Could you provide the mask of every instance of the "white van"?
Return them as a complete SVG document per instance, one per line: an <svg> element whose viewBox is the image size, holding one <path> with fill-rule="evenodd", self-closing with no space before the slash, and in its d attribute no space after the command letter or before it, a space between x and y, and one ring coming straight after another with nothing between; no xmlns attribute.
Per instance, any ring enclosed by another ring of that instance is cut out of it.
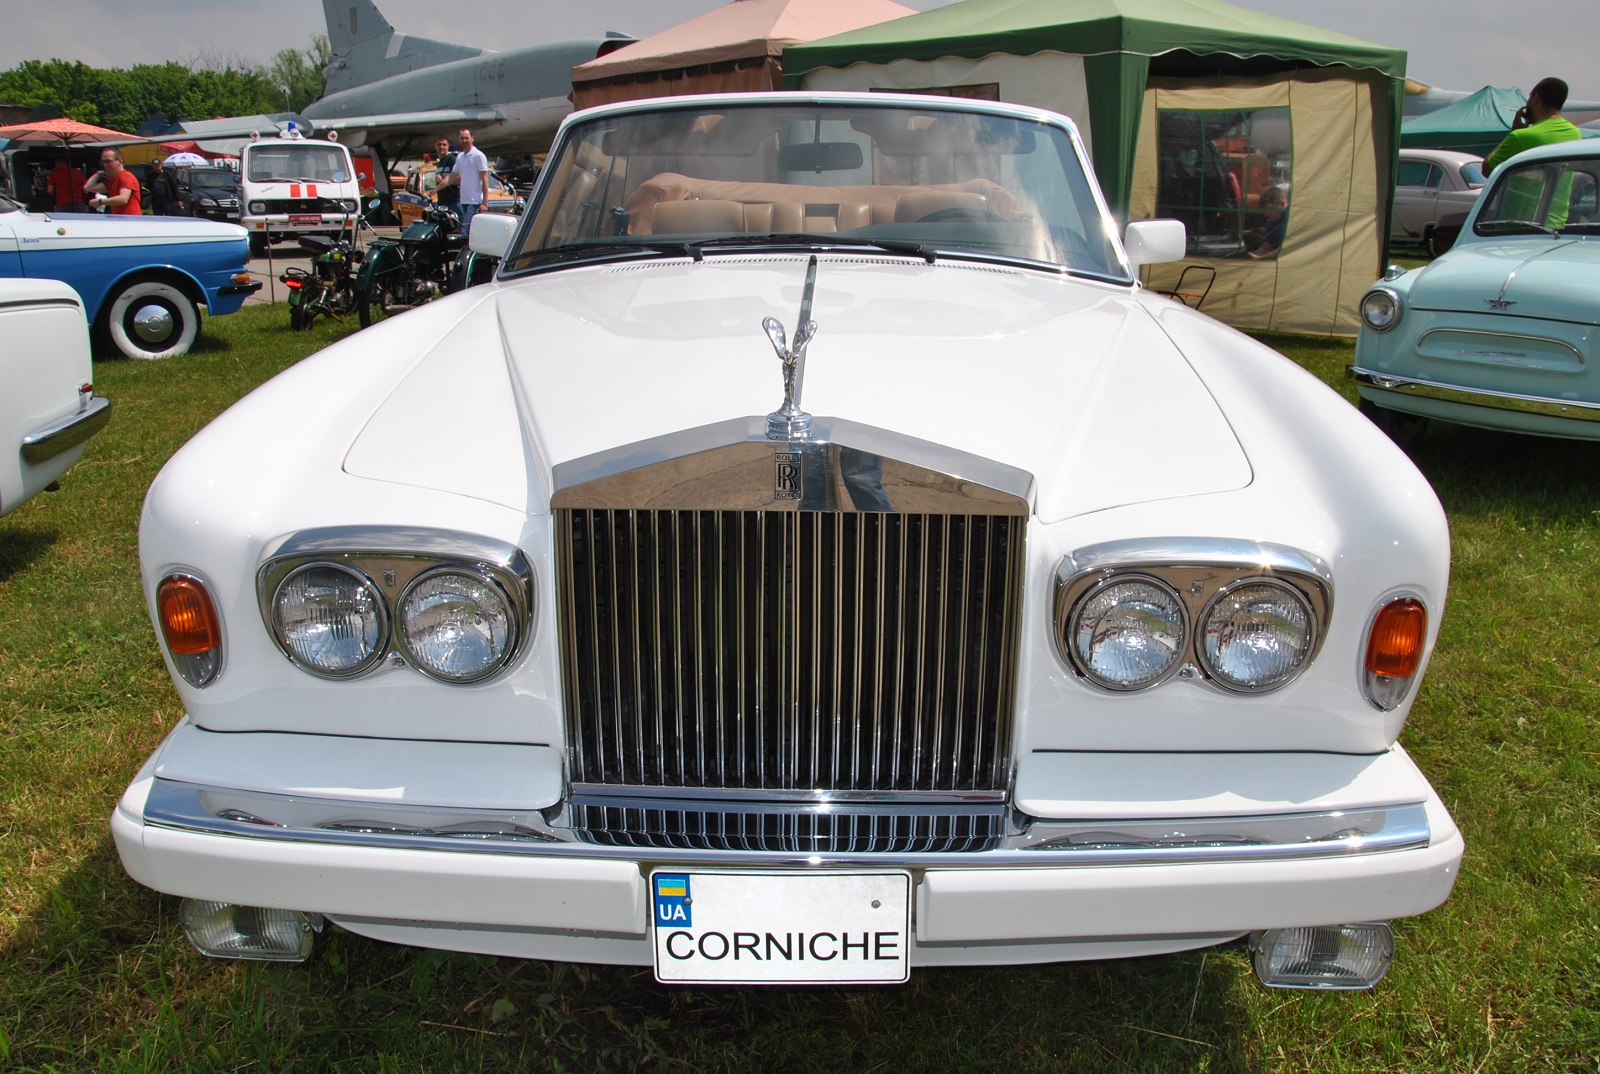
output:
<svg viewBox="0 0 1600 1074"><path fill-rule="evenodd" d="M265 253L269 243L309 233L333 233L350 228L361 204L358 177L347 148L338 142L306 139L291 125L283 137L252 140L243 146L240 164L242 191L242 224L250 233L250 253L258 256Z"/></svg>

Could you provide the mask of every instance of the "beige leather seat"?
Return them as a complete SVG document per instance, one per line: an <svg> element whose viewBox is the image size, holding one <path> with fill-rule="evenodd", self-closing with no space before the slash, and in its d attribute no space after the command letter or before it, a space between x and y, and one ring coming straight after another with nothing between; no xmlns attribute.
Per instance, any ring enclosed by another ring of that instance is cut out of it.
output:
<svg viewBox="0 0 1600 1074"><path fill-rule="evenodd" d="M988 202L984 195L972 192L930 190L911 192L900 196L896 202L894 219L896 223L914 223L935 212L947 211L964 213L974 219L983 219L988 213Z"/></svg>
<svg viewBox="0 0 1600 1074"><path fill-rule="evenodd" d="M652 215L652 234L741 233L745 231L745 208L742 203L729 200L685 200L662 202L655 206Z"/></svg>

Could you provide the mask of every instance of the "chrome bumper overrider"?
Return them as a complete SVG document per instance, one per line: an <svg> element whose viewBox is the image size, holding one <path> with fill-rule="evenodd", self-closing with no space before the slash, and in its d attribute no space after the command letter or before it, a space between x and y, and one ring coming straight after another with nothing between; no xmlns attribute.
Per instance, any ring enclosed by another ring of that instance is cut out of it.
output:
<svg viewBox="0 0 1600 1074"><path fill-rule="evenodd" d="M28 463L39 464L83 443L103 428L110 421L111 401L102 397L92 397L84 409L57 420L24 436L21 449L23 457Z"/></svg>
<svg viewBox="0 0 1600 1074"><path fill-rule="evenodd" d="M1414 378L1398 377L1350 365L1346 375L1359 386L1373 388L1440 401L1524 413L1589 421L1600 421L1600 404L1478 389L1467 389Z"/></svg>
<svg viewBox="0 0 1600 1074"><path fill-rule="evenodd" d="M1268 862L1369 855L1428 847L1432 835L1425 803L1407 803L1364 809L1205 818L1072 821L1039 821L1013 814L1006 819L1007 835L992 848L975 852L810 854L799 851L714 850L678 847L619 847L586 842L562 822L571 805L553 810L516 812L334 800L225 789L154 778L144 805L143 822L151 827L213 836L342 847L634 861L813 866L829 862L904 868L970 868ZM884 806L879 812L916 814L915 808ZM804 808L827 811L826 804Z"/></svg>

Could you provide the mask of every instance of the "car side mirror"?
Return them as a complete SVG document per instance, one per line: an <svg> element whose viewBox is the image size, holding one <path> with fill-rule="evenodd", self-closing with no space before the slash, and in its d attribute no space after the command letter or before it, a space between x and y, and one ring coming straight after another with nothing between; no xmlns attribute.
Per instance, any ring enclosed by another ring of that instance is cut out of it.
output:
<svg viewBox="0 0 1600 1074"><path fill-rule="evenodd" d="M1183 259L1186 255L1186 228L1181 221L1170 219L1132 221L1125 227L1124 244L1131 266L1136 269L1142 265L1163 263Z"/></svg>
<svg viewBox="0 0 1600 1074"><path fill-rule="evenodd" d="M519 219L510 215L491 213L481 213L474 216L470 224L469 245L473 252L502 259L509 247Z"/></svg>

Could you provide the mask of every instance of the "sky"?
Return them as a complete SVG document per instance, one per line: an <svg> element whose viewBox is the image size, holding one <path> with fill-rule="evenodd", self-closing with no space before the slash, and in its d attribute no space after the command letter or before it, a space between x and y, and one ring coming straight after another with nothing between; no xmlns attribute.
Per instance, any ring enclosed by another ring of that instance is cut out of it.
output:
<svg viewBox="0 0 1600 1074"><path fill-rule="evenodd" d="M1573 100L1600 101L1600 64L1593 63L1595 0L1546 0L1520 5L1497 0L1232 0L1235 4L1409 51L1408 74L1414 79L1443 89L1472 90L1489 85L1526 90L1547 74L1568 80ZM8 3L0 39L0 71L28 59L63 58L106 68L175 61L199 67L237 59L264 64L280 49L305 47L325 26L320 0L51 0L47 3ZM499 50L570 37L598 36L611 29L641 38L708 11L725 0L460 0L442 5L433 0L376 0L388 21L402 32ZM919 11L941 6L949 0L899 0Z"/></svg>

